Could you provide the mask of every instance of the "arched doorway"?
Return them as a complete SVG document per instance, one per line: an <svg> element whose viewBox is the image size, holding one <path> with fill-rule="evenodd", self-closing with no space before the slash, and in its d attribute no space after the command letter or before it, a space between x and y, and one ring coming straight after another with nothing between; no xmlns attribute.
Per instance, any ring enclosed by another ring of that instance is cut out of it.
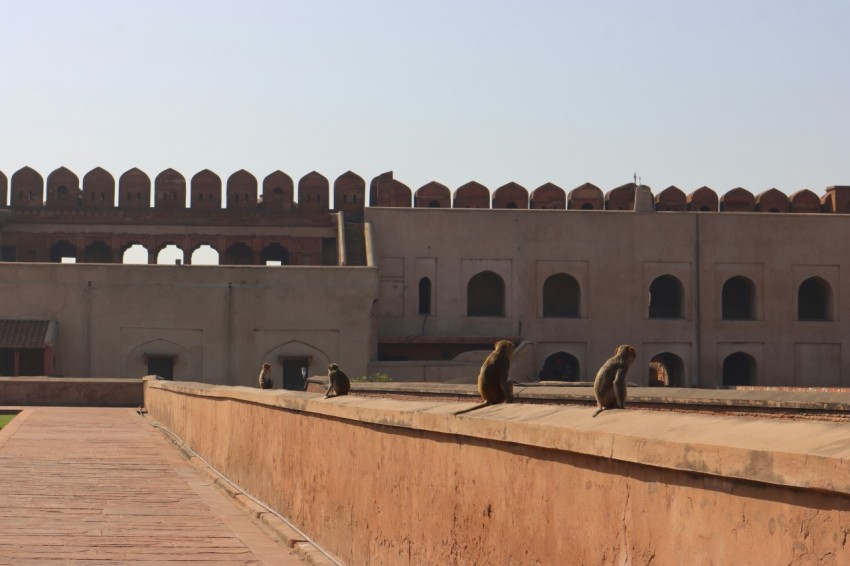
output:
<svg viewBox="0 0 850 566"><path fill-rule="evenodd" d="M580 377L580 368L578 359L574 356L566 352L560 351L547 357L541 370L538 374L538 378L542 381L561 381L572 382L579 381Z"/></svg>
<svg viewBox="0 0 850 566"><path fill-rule="evenodd" d="M682 387L686 386L686 382L684 368L684 363L680 357L670 352L666 352L655 355L650 361L649 366L649 387Z"/></svg>
<svg viewBox="0 0 850 566"><path fill-rule="evenodd" d="M722 380L723 386L746 386L755 384L756 366L755 358L743 352L736 352L725 358L723 363Z"/></svg>

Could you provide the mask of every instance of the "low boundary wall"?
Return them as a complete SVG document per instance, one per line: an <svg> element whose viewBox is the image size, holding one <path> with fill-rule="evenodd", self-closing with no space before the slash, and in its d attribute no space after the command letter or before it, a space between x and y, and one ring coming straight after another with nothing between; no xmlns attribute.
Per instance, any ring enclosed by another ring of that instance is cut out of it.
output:
<svg viewBox="0 0 850 566"><path fill-rule="evenodd" d="M517 404L488 407L460 417L452 413L472 404L351 397L324 400L320 394L175 382L145 381L145 405L151 415L242 488L288 518L347 564L707 564L850 563L850 430L845 424L639 410L611 411L592 418L592 408Z"/></svg>
<svg viewBox="0 0 850 566"><path fill-rule="evenodd" d="M139 407L143 401L143 382L141 378L65 378L43 377L0 377L0 405L76 406L121 407Z"/></svg>

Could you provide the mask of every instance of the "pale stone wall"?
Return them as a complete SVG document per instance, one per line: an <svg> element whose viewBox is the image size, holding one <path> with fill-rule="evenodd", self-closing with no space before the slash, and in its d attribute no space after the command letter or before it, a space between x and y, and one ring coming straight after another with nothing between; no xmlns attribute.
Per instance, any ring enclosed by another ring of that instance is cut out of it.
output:
<svg viewBox="0 0 850 566"><path fill-rule="evenodd" d="M66 376L142 377L148 373L144 354L176 355L175 379L201 380L221 384L254 385L262 361L272 362L278 388L283 375L278 356L310 356L310 374L325 374L328 361L335 361L355 375L364 374L372 351L369 311L376 286L376 271L370 268L178 266L0 263L0 318L24 317L50 319L58 321L54 373Z"/></svg>
<svg viewBox="0 0 850 566"><path fill-rule="evenodd" d="M850 278L841 274L850 270L850 223L844 215L799 214L594 211L393 209L368 208L365 217L374 226L376 262L380 270L379 300L375 310L380 336L434 336L520 336L534 345L537 371L548 355L562 350L578 358L581 378L589 381L617 344L632 343L638 350L637 362L629 380L641 384L648 383L648 363L656 354L671 353L683 360L685 385L714 387L720 384L724 358L741 351L756 359L755 385L850 386ZM499 274L506 284L505 317L467 317L466 286L472 276L486 269ZM542 289L547 277L560 271L576 278L581 291L580 318L543 318ZM667 274L677 277L683 288L683 318L676 320L649 319L649 286L656 277ZM721 320L722 286L728 278L738 275L748 277L755 286L754 321ZM819 277L831 286L830 321L797 321L797 288L808 277ZM418 313L418 281L424 276L432 279L432 313L426 318Z"/></svg>
<svg viewBox="0 0 850 566"><path fill-rule="evenodd" d="M513 404L491 407L460 418L452 413L472 403L385 400L352 396L325 401L322 394L146 381L145 403L151 417L175 432L189 447L248 492L287 517L346 564L728 564L849 563L850 547L845 544L850 518L850 433L844 423L760 419L636 410L592 416L592 408Z"/></svg>

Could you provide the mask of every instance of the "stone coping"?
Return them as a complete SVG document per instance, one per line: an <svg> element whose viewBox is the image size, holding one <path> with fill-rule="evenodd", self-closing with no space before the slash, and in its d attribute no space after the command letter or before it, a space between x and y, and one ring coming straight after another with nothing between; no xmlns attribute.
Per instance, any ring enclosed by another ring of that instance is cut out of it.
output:
<svg viewBox="0 0 850 566"><path fill-rule="evenodd" d="M842 411L850 411L850 391L814 391L750 390L638 387L630 386L628 390L628 400L637 403L656 404L667 404L734 407ZM477 386L473 384L428 383L416 382L356 382L351 385L353 390L367 392L371 394L382 392L400 394L478 396ZM516 384L514 388L516 399L551 400L557 402L595 402L592 383L584 382L557 384L535 382L524 384Z"/></svg>
<svg viewBox="0 0 850 566"><path fill-rule="evenodd" d="M843 423L755 418L751 417L664 412L633 409L605 412L594 418L590 407L513 404L488 407L460 416L453 414L473 404L441 401L410 401L352 396L325 400L322 394L280 390L263 391L255 388L220 386L199 383L146 380L145 387L185 395L215 399L225 399L353 422L474 438L485 442L530 446L724 478L750 481L782 486L850 494L850 427Z"/></svg>
<svg viewBox="0 0 850 566"><path fill-rule="evenodd" d="M20 382L29 383L37 382L54 383L96 383L100 384L107 383L137 383L141 382L143 378L126 378L104 377L61 377L39 376L15 376L17 377L1 376L0 383Z"/></svg>

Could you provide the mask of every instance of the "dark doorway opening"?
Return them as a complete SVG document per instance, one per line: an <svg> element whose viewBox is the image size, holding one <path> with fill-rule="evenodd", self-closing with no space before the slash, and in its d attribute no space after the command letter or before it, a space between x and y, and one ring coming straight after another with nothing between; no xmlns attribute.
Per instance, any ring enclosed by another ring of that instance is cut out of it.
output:
<svg viewBox="0 0 850 566"><path fill-rule="evenodd" d="M503 279L497 274L491 271L484 271L473 276L469 281L467 287L467 316L486 316L501 317L505 316L505 291Z"/></svg>
<svg viewBox="0 0 850 566"><path fill-rule="evenodd" d="M55 263L61 263L64 258L71 258L76 259L77 252L75 246L66 240L62 240L53 245L50 250L50 262Z"/></svg>
<svg viewBox="0 0 850 566"><path fill-rule="evenodd" d="M580 293L578 282L570 275L563 273L558 273L547 278L543 286L543 317L579 318Z"/></svg>
<svg viewBox="0 0 850 566"><path fill-rule="evenodd" d="M15 359L15 350L9 349L0 349L0 376L16 376Z"/></svg>
<svg viewBox="0 0 850 566"><path fill-rule="evenodd" d="M723 320L751 320L754 318L753 313L753 283L748 279L741 276L735 276L725 282L722 289L722 316Z"/></svg>
<svg viewBox="0 0 850 566"><path fill-rule="evenodd" d="M685 387L684 363L680 357L670 352L664 352L653 357L649 364L649 387Z"/></svg>
<svg viewBox="0 0 850 566"><path fill-rule="evenodd" d="M146 355L147 360L148 374L155 375L168 380L173 380L173 373L175 362L175 356Z"/></svg>
<svg viewBox="0 0 850 566"><path fill-rule="evenodd" d="M420 279L418 286L418 313L427 315L431 314L431 282L429 278L424 277Z"/></svg>
<svg viewBox="0 0 850 566"><path fill-rule="evenodd" d="M305 390L307 371L309 367L309 359L305 358L283 358L282 362L283 368L283 388L285 389L302 391Z"/></svg>
<svg viewBox="0 0 850 566"><path fill-rule="evenodd" d="M562 351L551 355L545 360L543 367L538 376L541 381L563 381L572 382L579 381L580 377L578 359L574 356L568 353Z"/></svg>
<svg viewBox="0 0 850 566"><path fill-rule="evenodd" d="M802 282L799 287L798 292L798 320L805 321L824 321L829 320L829 286L827 282L818 277L812 277Z"/></svg>
<svg viewBox="0 0 850 566"><path fill-rule="evenodd" d="M18 348L16 349L0 349L0 375L5 376L39 376L46 375L45 368L45 349L27 348Z"/></svg>
<svg viewBox="0 0 850 566"><path fill-rule="evenodd" d="M742 386L753 385L755 382L755 375L756 363L753 357L743 352L736 352L727 357L723 363L723 369L722 382L724 386Z"/></svg>
<svg viewBox="0 0 850 566"><path fill-rule="evenodd" d="M650 286L650 294L649 319L678 319L682 318L683 290L682 285L678 279L670 275L662 275L654 280Z"/></svg>
<svg viewBox="0 0 850 566"><path fill-rule="evenodd" d="M272 243L261 251L261 265L269 265L272 261L277 263L271 263L273 265L289 265L289 253L286 248L277 243Z"/></svg>

